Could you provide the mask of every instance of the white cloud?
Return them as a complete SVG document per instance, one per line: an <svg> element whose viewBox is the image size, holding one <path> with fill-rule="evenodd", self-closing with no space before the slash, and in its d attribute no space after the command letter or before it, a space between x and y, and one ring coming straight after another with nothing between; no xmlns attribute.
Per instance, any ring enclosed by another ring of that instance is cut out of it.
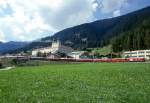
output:
<svg viewBox="0 0 150 103"><path fill-rule="evenodd" d="M5 7L6 5L6 0L0 0L0 6L1 6Z"/></svg>
<svg viewBox="0 0 150 103"><path fill-rule="evenodd" d="M9 6L12 10L12 11L11 15L7 15L0 17L0 31L2 31L5 35L6 38L14 36L13 37L12 39L21 40L33 40L40 37L46 36L49 32L54 33L60 30L73 26L88 22L95 20L94 13L97 12L97 9L100 8L102 13L110 13L115 17L121 15L121 10L120 10L123 6L127 4L127 0L0 0L0 9L2 5L4 7L2 8Z"/></svg>
<svg viewBox="0 0 150 103"><path fill-rule="evenodd" d="M15 26L11 29L13 30L13 35L15 36L19 36L17 35L23 33L23 31L18 27Z"/></svg>
<svg viewBox="0 0 150 103"><path fill-rule="evenodd" d="M1 30L0 32L0 41L5 42L5 36L3 32Z"/></svg>
<svg viewBox="0 0 150 103"><path fill-rule="evenodd" d="M93 11L95 11L98 5L99 4L93 3L96 0L0 0L0 4L1 6L5 6L5 8L8 4L12 10L13 11L11 15L0 17L0 30L4 32L7 37L15 36L13 37L17 39L15 40L24 40L22 39L29 40L33 40L43 35L40 33L47 32L53 32L53 33L68 27L74 26L80 24L91 21L94 19ZM9 28L9 33L5 30ZM5 26L2 25L5 24Z"/></svg>
<svg viewBox="0 0 150 103"><path fill-rule="evenodd" d="M93 18L93 8L92 4L93 4L91 0L68 0L61 2L60 7L56 9L54 8L45 7L41 6L40 13L44 19L46 21L53 27L58 30L59 30L72 26L79 24L81 24L92 20ZM54 0L52 3L52 5L54 1L55 2Z"/></svg>
<svg viewBox="0 0 150 103"><path fill-rule="evenodd" d="M125 8L129 5L128 0L97 0L99 4L99 8L100 8L102 14L111 14L110 18L111 17L116 17L121 15L122 14L121 10L124 8Z"/></svg>
<svg viewBox="0 0 150 103"><path fill-rule="evenodd" d="M113 12L113 17L116 17L121 15L121 14L120 10L117 10Z"/></svg>
<svg viewBox="0 0 150 103"><path fill-rule="evenodd" d="M97 4L99 3L93 3L92 7L93 5L93 11L96 11L99 5Z"/></svg>
<svg viewBox="0 0 150 103"><path fill-rule="evenodd" d="M125 7L125 5L127 2L127 0L104 0L102 1L102 5L103 5L101 9L103 11L101 12L108 13L112 12L116 10L120 10L124 5Z"/></svg>

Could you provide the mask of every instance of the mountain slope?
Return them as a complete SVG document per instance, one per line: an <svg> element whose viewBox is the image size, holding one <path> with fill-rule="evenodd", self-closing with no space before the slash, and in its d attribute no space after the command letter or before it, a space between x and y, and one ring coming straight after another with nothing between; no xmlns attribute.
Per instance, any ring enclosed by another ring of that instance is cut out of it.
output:
<svg viewBox="0 0 150 103"><path fill-rule="evenodd" d="M51 42L46 42L38 41L34 41L30 43L28 43L28 44L24 46L13 50L9 50L9 51L2 53L4 54L8 53L11 54L18 53L24 51L25 52L30 50L30 51L34 49L40 48L47 47L51 45Z"/></svg>
<svg viewBox="0 0 150 103"><path fill-rule="evenodd" d="M146 19L141 23L136 25L139 25L135 28L129 31L126 31L122 33L118 36L113 38L111 44L112 42L112 48L114 52L126 51L139 50L146 49L150 49L150 17Z"/></svg>
<svg viewBox="0 0 150 103"><path fill-rule="evenodd" d="M111 38L119 35L124 32L129 31L130 31L136 28L145 20L149 18L150 18L150 7L149 7L142 9L138 11L132 12L134 13L129 13L129 14L114 18L102 20L97 21L90 23L84 24L70 28L64 30L57 33L53 36L44 38L42 39L43 41L48 40L59 40L64 44L69 45L76 48L93 47L102 46L108 43L108 42Z"/></svg>
<svg viewBox="0 0 150 103"><path fill-rule="evenodd" d="M10 41L12 42L0 43L0 54L7 53L9 51L15 50L21 48L22 48L29 43L25 42L16 42Z"/></svg>

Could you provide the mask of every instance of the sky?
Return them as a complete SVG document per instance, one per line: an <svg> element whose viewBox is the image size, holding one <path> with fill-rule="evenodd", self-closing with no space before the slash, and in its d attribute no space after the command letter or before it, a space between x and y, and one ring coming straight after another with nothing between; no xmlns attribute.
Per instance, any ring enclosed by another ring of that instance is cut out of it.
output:
<svg viewBox="0 0 150 103"><path fill-rule="evenodd" d="M103 19L115 17L126 14L133 11L143 8L147 6L150 6L150 0L0 0L0 41L4 42L11 41L30 41L38 39L43 37L50 36L57 32L66 28L81 24Z"/></svg>

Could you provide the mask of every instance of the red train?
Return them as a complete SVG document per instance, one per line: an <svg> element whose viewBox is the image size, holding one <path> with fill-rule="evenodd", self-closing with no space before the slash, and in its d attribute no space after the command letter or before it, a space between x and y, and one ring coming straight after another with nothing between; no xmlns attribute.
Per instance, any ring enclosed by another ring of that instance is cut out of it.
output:
<svg viewBox="0 0 150 103"><path fill-rule="evenodd" d="M108 63L111 62L109 63L113 62L111 63L115 62L113 63L117 62L115 63L120 62L145 62L145 59L143 58L116 58L108 59L110 58L102 59L79 59L65 58L54 58L40 57L18 57L14 59L21 61L35 60L39 60L52 61L58 61L62 62L60 61L65 62L106 62Z"/></svg>
<svg viewBox="0 0 150 103"><path fill-rule="evenodd" d="M81 62L145 62L145 59L143 58L126 58L128 59L122 58L115 58L111 59L80 59L76 61Z"/></svg>
<svg viewBox="0 0 150 103"><path fill-rule="evenodd" d="M106 59L71 59L65 58L57 59L53 59L47 58L47 60L56 61L61 61L74 62L109 62L107 63L112 62L145 62L145 59L143 58L120 58Z"/></svg>

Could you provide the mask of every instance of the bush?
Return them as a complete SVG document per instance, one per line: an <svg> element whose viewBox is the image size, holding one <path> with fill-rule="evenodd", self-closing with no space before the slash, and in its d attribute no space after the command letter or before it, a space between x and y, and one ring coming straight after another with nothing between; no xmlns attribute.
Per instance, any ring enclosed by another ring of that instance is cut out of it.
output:
<svg viewBox="0 0 150 103"><path fill-rule="evenodd" d="M3 66L1 62L0 65L0 69L4 67Z"/></svg>

